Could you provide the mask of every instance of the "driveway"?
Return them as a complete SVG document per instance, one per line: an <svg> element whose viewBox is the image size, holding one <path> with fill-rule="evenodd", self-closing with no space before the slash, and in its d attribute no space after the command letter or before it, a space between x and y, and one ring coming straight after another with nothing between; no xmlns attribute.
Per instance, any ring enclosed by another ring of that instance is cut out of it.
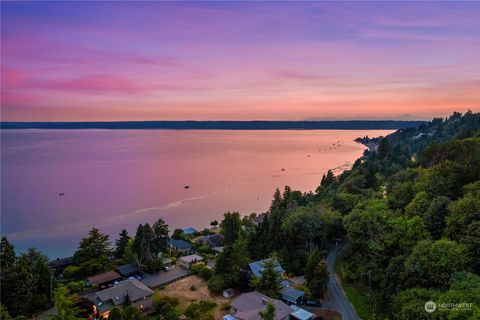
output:
<svg viewBox="0 0 480 320"><path fill-rule="evenodd" d="M327 297L324 301L324 307L335 310L341 313L343 320L360 320L360 319L355 310L349 301L346 295L341 286L337 275L335 272L335 266L336 260L339 254L344 248L345 244L336 246L333 250L331 250L327 256L327 260L329 276Z"/></svg>
<svg viewBox="0 0 480 320"><path fill-rule="evenodd" d="M168 271L161 271L155 274L144 274L141 282L151 288L155 288L157 287L164 286L179 279L183 278L193 273L192 272L182 267L177 264L175 267Z"/></svg>

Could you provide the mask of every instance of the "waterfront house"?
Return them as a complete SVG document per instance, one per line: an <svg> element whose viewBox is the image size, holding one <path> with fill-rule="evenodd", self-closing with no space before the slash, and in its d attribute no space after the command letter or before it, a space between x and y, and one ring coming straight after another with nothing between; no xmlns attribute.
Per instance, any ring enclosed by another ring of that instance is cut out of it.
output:
<svg viewBox="0 0 480 320"><path fill-rule="evenodd" d="M168 242L168 245L170 249L176 252L183 254L188 254L192 252L192 245L189 243L183 240L179 240L171 238L170 238Z"/></svg>
<svg viewBox="0 0 480 320"><path fill-rule="evenodd" d="M187 269L190 269L191 265L197 262L200 262L204 260L202 257L196 254L191 254L193 255L184 256L179 258L179 260L178 260L181 266Z"/></svg>
<svg viewBox="0 0 480 320"><path fill-rule="evenodd" d="M93 311L96 318L108 318L108 315L114 307L122 307L128 298L132 306L136 307L142 311L146 311L152 308L153 303L152 302L153 291L141 282L135 279L129 279L121 282L107 289L95 292L85 297L93 303Z"/></svg>
<svg viewBox="0 0 480 320"><path fill-rule="evenodd" d="M275 265L274 270L278 272L279 276L283 276L285 273L285 271L277 260L267 259L257 261L253 262L248 265L248 271L250 272L251 276L251 277L260 278L262 274L265 267L265 263L268 261L272 261L274 265Z"/></svg>
<svg viewBox="0 0 480 320"><path fill-rule="evenodd" d="M194 235L199 232L194 228L192 227L187 227L182 229L185 235L189 236L190 235Z"/></svg>
<svg viewBox="0 0 480 320"><path fill-rule="evenodd" d="M285 287L280 290L280 292L281 298L289 305L299 305L303 304L304 292L295 288L291 287Z"/></svg>
<svg viewBox="0 0 480 320"><path fill-rule="evenodd" d="M271 298L257 291L252 291L254 292L244 293L232 301L231 306L231 313L223 317L224 320L262 320L258 312L265 310L268 303L272 303L275 307L275 320L288 320L293 310L286 304L280 300Z"/></svg>
<svg viewBox="0 0 480 320"><path fill-rule="evenodd" d="M103 273L99 274L86 278L85 284L87 287L96 286L103 288L113 284L113 283L122 279L122 276L118 273L114 271L110 271Z"/></svg>

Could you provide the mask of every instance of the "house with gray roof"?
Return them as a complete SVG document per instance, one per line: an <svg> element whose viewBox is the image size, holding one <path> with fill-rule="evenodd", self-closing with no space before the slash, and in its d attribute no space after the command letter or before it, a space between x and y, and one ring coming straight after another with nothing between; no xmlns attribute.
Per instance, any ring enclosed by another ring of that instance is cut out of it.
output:
<svg viewBox="0 0 480 320"><path fill-rule="evenodd" d="M278 272L279 276L282 276L285 272L285 271L277 260L267 259L257 261L253 262L248 265L248 268L252 276L256 278L260 278L265 268L265 263L268 261L272 261L274 265L275 265L274 270Z"/></svg>
<svg viewBox="0 0 480 320"><path fill-rule="evenodd" d="M282 301L277 299L273 299L257 291L252 291L254 292L245 293L241 295L231 303L231 313L223 317L224 320L263 320L258 313L266 309L268 303L272 303L275 307L275 320L287 320L293 311L289 306Z"/></svg>
<svg viewBox="0 0 480 320"><path fill-rule="evenodd" d="M127 295L132 305L143 311L145 311L152 308L153 303L152 302L153 291L141 282L135 279L129 279L121 282L107 289L95 292L86 296L86 298L94 304L93 309L95 315L107 318L110 310L116 307L122 307L126 301Z"/></svg>
<svg viewBox="0 0 480 320"><path fill-rule="evenodd" d="M283 287L280 291L281 298L288 304L291 305L301 305L303 301L304 293L304 292L295 288L291 287Z"/></svg>

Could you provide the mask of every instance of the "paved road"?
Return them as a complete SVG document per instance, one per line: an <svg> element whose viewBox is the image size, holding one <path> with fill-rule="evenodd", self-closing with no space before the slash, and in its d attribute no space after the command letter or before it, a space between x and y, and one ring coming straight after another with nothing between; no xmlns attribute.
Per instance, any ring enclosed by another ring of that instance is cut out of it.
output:
<svg viewBox="0 0 480 320"><path fill-rule="evenodd" d="M351 305L342 288L339 282L338 276L335 272L335 263L338 255L343 249L345 245L337 245L327 256L327 260L329 276L328 289L327 297L324 301L324 307L332 309L340 312L342 316L342 320L358 320L360 319L352 305Z"/></svg>

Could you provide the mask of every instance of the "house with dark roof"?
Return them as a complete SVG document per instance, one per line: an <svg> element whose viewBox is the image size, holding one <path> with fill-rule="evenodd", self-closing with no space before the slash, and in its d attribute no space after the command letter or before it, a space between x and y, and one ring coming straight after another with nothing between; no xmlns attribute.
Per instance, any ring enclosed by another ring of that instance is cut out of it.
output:
<svg viewBox="0 0 480 320"><path fill-rule="evenodd" d="M168 242L168 245L171 250L184 254L187 254L192 252L192 245L189 243L183 240L179 240L171 238L170 238Z"/></svg>
<svg viewBox="0 0 480 320"><path fill-rule="evenodd" d="M103 273L99 274L86 278L85 285L88 287L93 286L106 287L112 284L117 281L121 280L122 276L118 273L114 271L110 271Z"/></svg>
<svg viewBox="0 0 480 320"><path fill-rule="evenodd" d="M258 312L265 310L268 303L272 303L275 307L275 320L288 320L290 315L294 311L289 306L282 301L277 299L273 299L257 291L241 294L237 299L233 300L231 304L231 313L223 317L224 320L262 320Z"/></svg>
<svg viewBox="0 0 480 320"><path fill-rule="evenodd" d="M278 272L279 276L282 276L285 272L285 271L277 260L267 259L257 261L253 262L248 265L248 270L251 274L251 276L256 278L260 278L262 274L265 267L265 263L268 261L272 261L274 265L275 265L274 270Z"/></svg>
<svg viewBox="0 0 480 320"><path fill-rule="evenodd" d="M115 307L122 307L126 301L127 295L131 305L143 311L151 309L153 304L152 299L153 291L141 282L135 279L123 281L107 289L95 292L86 296L85 297L93 303L93 311L96 316L100 316L107 319L109 312Z"/></svg>
<svg viewBox="0 0 480 320"><path fill-rule="evenodd" d="M127 278L133 276L138 275L140 272L139 268L135 265L133 264L125 264L127 265L122 265L116 268L116 272L120 274L123 278Z"/></svg>
<svg viewBox="0 0 480 320"><path fill-rule="evenodd" d="M216 252L220 252L223 250L224 242L224 236L221 234L210 234L212 235L202 236L195 239L196 243L201 244L206 244L210 247Z"/></svg>

